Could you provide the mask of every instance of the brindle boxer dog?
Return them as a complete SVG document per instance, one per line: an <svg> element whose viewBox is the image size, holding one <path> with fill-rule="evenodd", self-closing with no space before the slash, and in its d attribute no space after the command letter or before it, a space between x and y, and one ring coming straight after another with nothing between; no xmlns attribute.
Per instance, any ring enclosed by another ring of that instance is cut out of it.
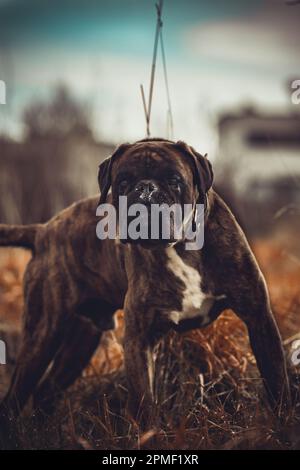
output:
<svg viewBox="0 0 300 470"><path fill-rule="evenodd" d="M231 308L247 325L252 348L271 403L276 408L289 401L289 386L280 335L272 313L265 281L246 239L234 216L224 202L212 188L213 174L209 161L183 142L176 143L161 139L150 139L121 145L112 156L102 163L99 170L100 202L111 201L117 209L119 195L127 195L129 203L140 202L146 204L201 203L205 204L205 240L202 250L186 251L184 241L164 240L123 244L116 240L98 240L95 229L99 218L95 216L98 198L91 198L75 203L45 224L22 226L0 226L0 246L21 246L31 249L33 254L26 271L24 282L25 309L23 339L16 368L1 410L9 410L14 415L18 414L32 394L36 406L47 408L52 404L53 396L73 383L87 364L98 345L102 332L113 328L113 313L119 308L125 309L125 361L132 412L146 424L152 411L153 399L152 393L153 369L152 351L160 337L171 329L182 331L206 326L213 321L227 308Z"/></svg>

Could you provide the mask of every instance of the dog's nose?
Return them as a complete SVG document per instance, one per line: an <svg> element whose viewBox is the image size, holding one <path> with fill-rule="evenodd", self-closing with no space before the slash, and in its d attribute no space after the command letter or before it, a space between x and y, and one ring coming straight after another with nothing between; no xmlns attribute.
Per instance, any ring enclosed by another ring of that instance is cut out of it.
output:
<svg viewBox="0 0 300 470"><path fill-rule="evenodd" d="M137 191L141 193L142 194L150 195L151 194L158 189L158 188L155 183L151 180L142 180L138 182L138 183L135 187L135 191Z"/></svg>

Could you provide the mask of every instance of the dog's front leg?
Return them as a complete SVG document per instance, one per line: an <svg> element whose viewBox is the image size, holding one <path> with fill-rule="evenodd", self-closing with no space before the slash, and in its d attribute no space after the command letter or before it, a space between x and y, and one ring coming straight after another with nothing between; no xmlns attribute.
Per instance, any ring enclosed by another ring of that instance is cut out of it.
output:
<svg viewBox="0 0 300 470"><path fill-rule="evenodd" d="M149 314L149 310L144 312L141 306L138 312L136 308L126 306L125 309L125 330L124 345L125 369L127 378L128 390L129 408L132 415L144 428L151 427L155 421L155 407L153 390L154 384L154 371L153 350L155 343L151 333L149 324L145 320Z"/></svg>
<svg viewBox="0 0 300 470"><path fill-rule="evenodd" d="M269 400L272 406L279 415L283 415L287 412L291 402L289 382L287 374L286 363L280 335L272 313L270 308L266 308L261 310L258 318L247 321L247 325L250 342L259 369L262 377L265 381L266 389L269 396Z"/></svg>
<svg viewBox="0 0 300 470"><path fill-rule="evenodd" d="M289 382L287 372L285 356L283 350L281 337L270 306L268 295L263 281L261 282L251 300L244 298L244 301L238 305L235 311L246 324L248 330L250 342L261 376L264 380L270 403L275 411L282 416L287 412L291 402Z"/></svg>
<svg viewBox="0 0 300 470"><path fill-rule="evenodd" d="M152 348L145 341L128 331L126 332L124 346L125 366L128 388L129 409L132 416L144 427L150 427L154 419L153 381Z"/></svg>

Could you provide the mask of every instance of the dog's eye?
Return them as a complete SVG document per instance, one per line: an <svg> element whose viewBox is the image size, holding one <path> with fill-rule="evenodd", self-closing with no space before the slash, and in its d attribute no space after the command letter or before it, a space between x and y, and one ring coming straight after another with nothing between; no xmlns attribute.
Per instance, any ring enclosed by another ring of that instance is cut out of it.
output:
<svg viewBox="0 0 300 470"><path fill-rule="evenodd" d="M124 179L120 181L118 185L119 189L119 191L123 192L124 191L125 191L128 186L129 182L127 179Z"/></svg>
<svg viewBox="0 0 300 470"><path fill-rule="evenodd" d="M168 182L169 186L170 186L175 189L179 189L180 187L180 180L176 177L172 177L168 179Z"/></svg>

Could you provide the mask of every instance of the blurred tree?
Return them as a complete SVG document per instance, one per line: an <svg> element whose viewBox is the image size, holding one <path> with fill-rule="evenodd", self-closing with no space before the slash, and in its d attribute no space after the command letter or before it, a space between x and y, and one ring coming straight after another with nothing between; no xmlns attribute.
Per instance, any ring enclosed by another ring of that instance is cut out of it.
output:
<svg viewBox="0 0 300 470"><path fill-rule="evenodd" d="M27 139L42 138L58 138L78 135L76 136L87 137L92 135L90 117L90 111L86 105L76 100L65 85L60 85L55 88L53 96L50 101L40 101L32 103L24 110L23 119L26 129Z"/></svg>

